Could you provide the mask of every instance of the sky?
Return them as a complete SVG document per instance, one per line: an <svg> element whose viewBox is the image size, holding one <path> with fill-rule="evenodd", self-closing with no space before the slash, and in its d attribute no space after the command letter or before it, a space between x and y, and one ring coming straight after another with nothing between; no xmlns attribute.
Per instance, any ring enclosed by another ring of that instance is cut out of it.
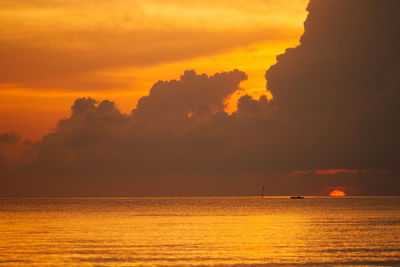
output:
<svg viewBox="0 0 400 267"><path fill-rule="evenodd" d="M282 53L286 47L296 46L303 31L303 23L307 14L305 10L308 0L292 0L288 1L272 0L265 1L255 0L246 1L240 0L202 0L195 3L178 0L159 1L115 0L86 1L70 0L25 0L19 1L1 0L0 5L0 57L0 131L18 131L25 138L37 141L50 130L54 130L58 119L69 116L69 108L77 97L93 97L97 99L109 99L115 101L122 112L130 113L140 97L147 94L153 84L159 80L177 79L185 69L195 69L199 72L210 74L236 68L246 72L250 78L241 84L242 91L228 97L226 101L232 103L225 108L230 112L235 111L237 99L246 92L258 96L265 92L265 69L274 64L276 55Z"/></svg>
<svg viewBox="0 0 400 267"><path fill-rule="evenodd" d="M4 81L3 100L10 113L3 113L5 127L0 133L0 196L123 196L166 195L257 195L264 184L266 195L328 195L331 190L342 190L348 195L400 195L399 149L400 123L400 67L400 19L397 14L400 4L398 0L312 0L308 3L301 1L205 1L193 6L177 1L148 1L145 5L137 3L131 12L126 6L136 2L115 1L78 3L73 1L21 1L19 6L3 1L4 10L14 10L26 15L26 9L39 8L38 23L22 20L2 38L1 50L8 63L0 77ZM28 114L21 121L48 116L47 120L33 119L25 129L10 126L12 121L17 126L17 112ZM91 17L88 12L98 9L99 15ZM14 16L4 16L9 24ZM113 16L125 12L123 17Z"/></svg>

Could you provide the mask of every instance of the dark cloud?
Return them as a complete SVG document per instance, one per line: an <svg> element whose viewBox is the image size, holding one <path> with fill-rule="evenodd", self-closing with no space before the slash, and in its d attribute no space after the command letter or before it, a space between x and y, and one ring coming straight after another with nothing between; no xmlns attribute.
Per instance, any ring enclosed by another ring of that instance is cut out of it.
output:
<svg viewBox="0 0 400 267"><path fill-rule="evenodd" d="M3 132L5 133L0 133L0 143L7 144L13 144L17 143L20 139L20 137L19 133L15 132Z"/></svg>
<svg viewBox="0 0 400 267"><path fill-rule="evenodd" d="M348 190L352 194L369 194L382 195L399 194L399 113L400 79L399 58L400 18L396 13L400 5L399 1L357 0L346 1L322 0L311 0L308 9L310 13L305 24L305 32L298 47L287 50L267 72L268 88L275 96L271 102L264 95L257 100L247 95L239 98L237 111L230 115L223 111L225 98L237 90L241 81L247 78L245 73L236 70L208 76L187 70L179 80L155 83L148 96L143 96L131 114L122 114L111 101L98 102L91 98L77 99L71 109L71 116L60 121L55 131L45 136L41 142L31 144L26 153L26 160L10 175L13 179L2 179L2 194L73 195L248 194L257 193L260 185L266 184L267 194L321 194L336 187Z"/></svg>
<svg viewBox="0 0 400 267"><path fill-rule="evenodd" d="M301 38L299 47L287 50L285 54L278 56L278 62L267 71L266 77L269 90L273 93L275 105L279 106L279 115L300 123L299 142L310 144L310 153L318 154L332 164L360 168L398 168L399 163L397 155L400 145L398 137L400 133L399 118L400 112L399 99L399 75L400 18L397 13L400 8L400 2L395 0L378 1L374 0L363 0L341 1L326 0L322 1L311 1L308 7L309 15L305 23L305 32Z"/></svg>
<svg viewBox="0 0 400 267"><path fill-rule="evenodd" d="M269 88L273 93L283 113L298 117L331 112L346 112L358 105L376 104L377 97L387 89L388 77L399 70L398 62L400 56L398 50L400 39L400 19L397 15L400 5L399 1L393 0L378 1L374 0L357 0L345 1L338 3L332 0L323 1L311 1L308 8L310 13L305 23L305 32L301 38L301 43L298 47L287 50L285 54L278 56L278 63L269 69L266 76Z"/></svg>
<svg viewBox="0 0 400 267"><path fill-rule="evenodd" d="M155 84L151 89L149 95L140 98L137 107L133 112L134 118L158 118L170 115L182 115L186 116L188 113L209 112L214 112L224 110L224 99L234 92L239 89L240 82L247 79L247 75L240 71L236 70L229 72L218 73L209 77L205 74L199 75L193 70L187 70L181 77L179 81L175 80L166 82L160 81Z"/></svg>

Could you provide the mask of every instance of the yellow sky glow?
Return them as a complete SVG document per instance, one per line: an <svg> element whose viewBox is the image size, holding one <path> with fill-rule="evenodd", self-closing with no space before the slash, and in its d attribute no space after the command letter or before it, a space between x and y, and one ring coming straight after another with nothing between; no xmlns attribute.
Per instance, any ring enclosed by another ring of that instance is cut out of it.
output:
<svg viewBox="0 0 400 267"><path fill-rule="evenodd" d="M153 84L159 80L179 79L184 70L195 69L197 73L212 73L237 69L247 72L249 79L241 84L243 90L235 94L228 102L227 111L232 112L239 96L247 93L257 97L265 93L265 72L275 61L276 55L284 52L285 48L296 46L303 31L303 22L306 16L307 0L202 0L195 3L182 0L90 0L86 1L70 0L5 0L0 3L0 76L0 132L13 130L20 131L23 136L36 140L56 126L56 121L69 115L69 108L76 97L92 96L100 100L105 99L113 100L123 112L131 112L140 97L147 94Z"/></svg>

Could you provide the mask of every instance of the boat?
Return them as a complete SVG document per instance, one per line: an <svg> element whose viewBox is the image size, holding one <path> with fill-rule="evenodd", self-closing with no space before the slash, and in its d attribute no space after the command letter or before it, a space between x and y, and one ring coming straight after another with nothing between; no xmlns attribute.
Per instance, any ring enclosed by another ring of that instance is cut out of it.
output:
<svg viewBox="0 0 400 267"><path fill-rule="evenodd" d="M302 196L292 196L289 198L294 199L304 199L304 197Z"/></svg>

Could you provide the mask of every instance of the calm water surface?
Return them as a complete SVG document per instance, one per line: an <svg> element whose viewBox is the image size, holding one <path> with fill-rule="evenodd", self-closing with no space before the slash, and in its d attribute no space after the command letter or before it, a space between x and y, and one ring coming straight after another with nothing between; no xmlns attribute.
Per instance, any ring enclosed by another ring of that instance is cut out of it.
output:
<svg viewBox="0 0 400 267"><path fill-rule="evenodd" d="M140 266L223 265L315 265L319 264L342 265L400 265L400 198L322 198L312 197L301 200L292 200L287 197L258 198L254 197L190 197L186 198L73 198L51 199L0 199L0 265L9 266L21 265L32 266L38 265L79 266Z"/></svg>

